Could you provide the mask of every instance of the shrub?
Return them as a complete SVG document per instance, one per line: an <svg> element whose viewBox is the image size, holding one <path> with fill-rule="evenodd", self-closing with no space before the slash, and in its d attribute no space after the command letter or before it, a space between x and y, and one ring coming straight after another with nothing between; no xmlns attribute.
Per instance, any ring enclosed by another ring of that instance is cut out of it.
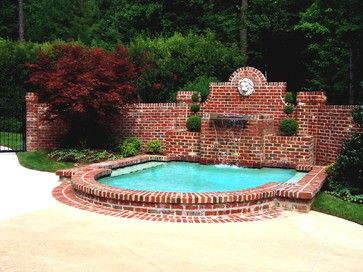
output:
<svg viewBox="0 0 363 272"><path fill-rule="evenodd" d="M79 149L58 149L60 150L55 150L49 153L48 156L50 158L55 159L58 161L72 162L89 163L97 162L107 160L112 160L117 159L115 155L105 150L101 150Z"/></svg>
<svg viewBox="0 0 363 272"><path fill-rule="evenodd" d="M194 103L198 103L200 98L199 92L194 92L193 91L192 96L191 98Z"/></svg>
<svg viewBox="0 0 363 272"><path fill-rule="evenodd" d="M0 119L0 131L7 132L21 132L22 130L23 125L21 121L20 121L14 117L8 117L4 119Z"/></svg>
<svg viewBox="0 0 363 272"><path fill-rule="evenodd" d="M363 108L357 108L352 110L352 118L355 123L359 126L362 127L363 125Z"/></svg>
<svg viewBox="0 0 363 272"><path fill-rule="evenodd" d="M281 135L287 136L291 136L297 134L297 133L299 126L296 120L292 118L288 118L281 120L279 124L279 130Z"/></svg>
<svg viewBox="0 0 363 272"><path fill-rule="evenodd" d="M192 115L187 118L187 122L186 124L188 131L195 132L200 132L201 124L201 117L196 115Z"/></svg>
<svg viewBox="0 0 363 272"><path fill-rule="evenodd" d="M205 76L203 75L190 82L189 82L180 89L183 90L190 90L199 92L201 102L205 102L207 100L209 93L209 85L211 82L215 82L219 80L215 77Z"/></svg>
<svg viewBox="0 0 363 272"><path fill-rule="evenodd" d="M341 150L337 158L334 171L334 179L347 186L352 187L356 189L361 193L363 193L363 133L357 133L352 136L352 138L343 142Z"/></svg>
<svg viewBox="0 0 363 272"><path fill-rule="evenodd" d="M121 143L120 148L121 155L124 157L128 157L137 155L139 152L141 147L141 143L139 139L136 137L130 137L128 138L127 138Z"/></svg>
<svg viewBox="0 0 363 272"><path fill-rule="evenodd" d="M149 140L151 141L147 142L146 147L146 151L147 153L156 154L160 154L161 152L161 144L160 140Z"/></svg>
<svg viewBox="0 0 363 272"><path fill-rule="evenodd" d="M59 118L67 122L70 128L68 133L73 136L74 143L68 143L72 146L99 147L106 140L96 136L93 131L107 130L110 118L118 113L118 108L124 101L125 96L134 90L133 80L137 77L137 68L128 61L126 50L120 45L110 52L106 52L98 48L87 48L80 45L68 44L54 46L49 53L39 52L36 62L27 65L31 73L28 81L39 93L41 102L49 103L48 118Z"/></svg>
<svg viewBox="0 0 363 272"><path fill-rule="evenodd" d="M175 92L185 86L189 82L194 82L198 77L209 75L223 81L227 79L234 70L243 65L244 61L240 53L236 44L225 44L221 42L212 34L208 34L203 36L194 34L182 35L177 33L170 37L164 37L162 36L152 39L141 36L129 44L129 52L133 60L138 58L147 51L150 64L147 70L142 73L142 79L137 86L136 94L145 102L161 102L172 101L175 97Z"/></svg>
<svg viewBox="0 0 363 272"><path fill-rule="evenodd" d="M284 109L284 113L287 114L291 114L294 110L294 106L290 105L285 105Z"/></svg>
<svg viewBox="0 0 363 272"><path fill-rule="evenodd" d="M198 112L200 109L200 108L199 104L195 103L194 103L190 106L190 110L194 113Z"/></svg>
<svg viewBox="0 0 363 272"><path fill-rule="evenodd" d="M295 103L295 100L294 96L292 92L288 92L285 94L285 98L284 99L286 103L293 104Z"/></svg>

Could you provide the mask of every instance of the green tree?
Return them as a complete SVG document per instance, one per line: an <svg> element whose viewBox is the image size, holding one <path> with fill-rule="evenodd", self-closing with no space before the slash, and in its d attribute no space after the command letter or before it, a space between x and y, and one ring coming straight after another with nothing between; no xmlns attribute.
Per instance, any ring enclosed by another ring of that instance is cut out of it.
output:
<svg viewBox="0 0 363 272"><path fill-rule="evenodd" d="M309 72L308 88L323 89L328 91L328 97L331 102L347 103L362 102L362 88L358 84L362 81L363 71L362 63L363 59L361 49L363 46L363 2L359 0L353 0L341 1L335 0L329 1L315 0L301 15L301 19L297 29L301 30L308 36L310 57L306 62Z"/></svg>
<svg viewBox="0 0 363 272"><path fill-rule="evenodd" d="M0 3L0 38L11 39L16 39L18 36L18 30L17 25L18 27L17 14L17 7L16 3L12 0L1 0Z"/></svg>

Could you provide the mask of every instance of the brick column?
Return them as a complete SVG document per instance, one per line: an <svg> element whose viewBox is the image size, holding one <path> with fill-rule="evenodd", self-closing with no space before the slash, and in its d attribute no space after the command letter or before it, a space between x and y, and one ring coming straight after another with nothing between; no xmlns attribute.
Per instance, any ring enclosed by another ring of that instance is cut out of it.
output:
<svg viewBox="0 0 363 272"><path fill-rule="evenodd" d="M26 151L30 151L38 149L39 144L38 141L39 137L38 136L39 121L38 106L38 96L36 93L30 92L28 93L27 93L25 98L26 102Z"/></svg>

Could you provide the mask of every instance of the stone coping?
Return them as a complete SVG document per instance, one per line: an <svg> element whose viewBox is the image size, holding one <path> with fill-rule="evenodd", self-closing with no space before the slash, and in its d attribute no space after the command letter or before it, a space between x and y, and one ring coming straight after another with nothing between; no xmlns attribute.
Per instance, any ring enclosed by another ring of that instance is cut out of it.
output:
<svg viewBox="0 0 363 272"><path fill-rule="evenodd" d="M61 180L70 180L73 189L80 197L90 199L97 199L97 201L108 203L142 203L142 206L155 203L161 204L180 205L213 204L211 205L238 203L256 201L267 199L283 199L292 202L303 202L310 203L325 181L326 175L324 166L318 166L306 167L311 169L303 178L296 183L279 183L271 182L255 188L244 190L227 192L193 193L161 192L155 192L136 190L132 190L110 187L102 184L97 181L98 178L111 174L112 169L145 162L150 161L170 161L171 159L165 156L149 155L140 155L135 157L92 164L77 168L66 170L60 170L56 172ZM299 169L305 169L301 165Z"/></svg>

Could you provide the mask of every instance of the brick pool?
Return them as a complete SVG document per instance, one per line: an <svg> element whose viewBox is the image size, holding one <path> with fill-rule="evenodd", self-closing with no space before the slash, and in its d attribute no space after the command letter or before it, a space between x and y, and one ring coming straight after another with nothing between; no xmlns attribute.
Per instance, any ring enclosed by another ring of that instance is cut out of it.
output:
<svg viewBox="0 0 363 272"><path fill-rule="evenodd" d="M310 211L310 206L315 195L321 187L326 178L325 167L321 166L308 166L304 169L310 171L296 183L270 183L251 189L237 191L209 193L187 193L165 192L155 192L121 189L102 185L96 179L110 174L112 169L150 161L168 161L176 159L165 156L141 155L135 157L113 161L98 163L78 168L56 171L62 181L70 181L70 183L65 182L54 190L54 194L57 199L73 206L80 207L90 205L92 210L124 217L134 217L148 219L163 219L163 221L186 221L198 221L203 222L202 217L206 223L208 218L219 221L233 218L238 221L253 217L257 218L273 214L277 215L280 210L294 210L302 212Z"/></svg>

